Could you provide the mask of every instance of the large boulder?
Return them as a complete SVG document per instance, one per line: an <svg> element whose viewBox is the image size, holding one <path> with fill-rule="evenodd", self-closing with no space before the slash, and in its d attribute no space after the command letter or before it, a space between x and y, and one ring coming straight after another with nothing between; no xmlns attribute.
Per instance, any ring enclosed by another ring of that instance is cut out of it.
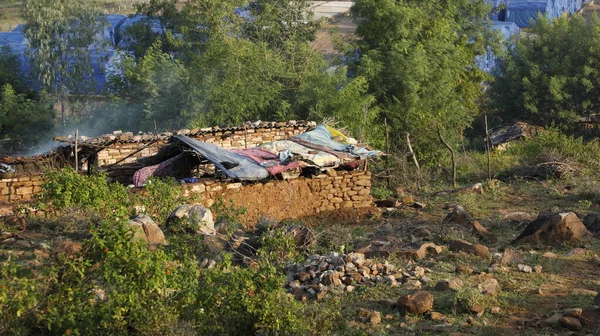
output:
<svg viewBox="0 0 600 336"><path fill-rule="evenodd" d="M410 312L410 313L418 315L426 312L432 310L434 302L434 296L428 292L424 291L418 291L418 292L400 297L397 302L397 308L401 310Z"/></svg>
<svg viewBox="0 0 600 336"><path fill-rule="evenodd" d="M166 244L165 235L155 222L148 216L144 214L138 214L138 215L129 220L129 226L132 227L134 234L134 238L138 238L146 242L151 245L162 245Z"/></svg>
<svg viewBox="0 0 600 336"><path fill-rule="evenodd" d="M200 205L196 205L184 204L175 209L168 217L166 221L166 228L172 228L176 226L182 227L182 222L186 222L184 226L186 231L193 231L188 233L208 234L212 235L215 234L215 224L213 218L212 212L208 209Z"/></svg>
<svg viewBox="0 0 600 336"><path fill-rule="evenodd" d="M583 223L579 219L575 213L571 212L553 214L549 212L542 212L536 219L529 223L523 231L512 243L532 242L537 243L542 242L550 244L559 244L571 242L576 242L591 236L591 234Z"/></svg>

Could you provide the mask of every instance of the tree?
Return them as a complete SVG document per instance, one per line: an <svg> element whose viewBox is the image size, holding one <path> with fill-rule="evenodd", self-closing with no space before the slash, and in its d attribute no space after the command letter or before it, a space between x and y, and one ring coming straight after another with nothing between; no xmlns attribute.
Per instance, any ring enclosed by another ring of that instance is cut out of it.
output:
<svg viewBox="0 0 600 336"><path fill-rule="evenodd" d="M600 31L600 20L594 15L589 21L577 14L568 18L562 17L552 22L540 15L528 35L516 40L506 56L499 63L499 68L490 91L490 106L500 120L520 119L542 125L549 125L554 123L564 129L571 129L578 118L597 112L600 107Z"/></svg>
<svg viewBox="0 0 600 336"><path fill-rule="evenodd" d="M25 75L22 70L19 58L8 45L0 46L0 87L4 87L8 83L16 92L21 93L28 91L25 81Z"/></svg>
<svg viewBox="0 0 600 336"><path fill-rule="evenodd" d="M114 115L115 120L125 122L121 127L128 126L134 129L147 131L154 130L154 125L160 125L161 129L183 128L189 120L185 119L186 103L188 92L188 75L187 71L180 61L161 51L161 42L158 41L148 49L143 57L136 59L131 56L124 54L114 74L109 75L109 91L115 92L123 100L122 110L129 111L128 120L121 115Z"/></svg>
<svg viewBox="0 0 600 336"><path fill-rule="evenodd" d="M362 53L356 66L358 74L368 79L369 92L375 96L382 117L386 117L392 130L391 139L400 142L406 130L414 136L416 150L423 162L430 164L437 162L443 147L435 130L440 127L446 139L453 144L459 141L464 129L469 126L478 109L477 101L481 93L481 84L486 78L485 74L474 65L475 56L485 53L489 22L487 15L489 8L482 0L435 0L426 2L411 0L356 0L350 12L357 23L357 49Z"/></svg>
<svg viewBox="0 0 600 336"><path fill-rule="evenodd" d="M7 150L23 150L37 144L41 141L46 140L49 133L53 127L53 121L54 115L51 102L43 96L37 101L29 99L25 94L18 94L10 84L6 84L0 88L0 139L4 140L8 140L9 145L3 144L2 149Z"/></svg>
<svg viewBox="0 0 600 336"><path fill-rule="evenodd" d="M61 103L61 114L62 124L66 123L66 108L69 94L83 94L96 93L93 81L92 55L94 51L99 52L106 48L108 42L102 33L106 23L101 13L94 6L92 0L25 0L22 11L23 17L27 23L24 32L29 44L29 50L32 66L32 71L42 88L52 95L59 98Z"/></svg>
<svg viewBox="0 0 600 336"><path fill-rule="evenodd" d="M139 8L141 13L149 18L166 15L161 19L168 32L155 34L145 41L155 41L152 46L144 50L137 50L134 57L126 58L125 71L113 79L113 91L131 106L144 104L145 121L164 120L157 125L162 128L189 126L202 127L209 125L238 125L248 120L273 120L304 119L310 116L343 116L350 106L361 106L355 112L361 115L364 109L362 102L365 82L352 86L344 73L326 72L328 65L319 52L310 47L308 41L314 37L314 23L300 19L300 11L306 9L307 1L252 1L247 4L240 0L199 0L187 2L180 11L173 10L173 0L153 0ZM245 9L251 13L240 14L240 9ZM146 25L153 24L149 21L141 22ZM139 31L149 31L148 27ZM352 118L340 118L345 121Z"/></svg>

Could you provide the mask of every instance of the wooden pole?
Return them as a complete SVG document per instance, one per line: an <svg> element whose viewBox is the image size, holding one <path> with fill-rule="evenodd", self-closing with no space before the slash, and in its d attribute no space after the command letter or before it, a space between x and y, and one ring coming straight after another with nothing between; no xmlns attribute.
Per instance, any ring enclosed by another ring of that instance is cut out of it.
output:
<svg viewBox="0 0 600 336"><path fill-rule="evenodd" d="M385 158L386 166L387 184L388 188L391 188L391 183L390 166L390 162L389 158L390 152L389 135L387 123L387 117L384 117L385 136L386 146L386 154L387 154Z"/></svg>
<svg viewBox="0 0 600 336"><path fill-rule="evenodd" d="M488 122L487 115L484 116L485 126L485 131L486 137L485 142L486 146L485 146L487 154L487 164L488 176L488 180L491 180L492 176L491 171L491 149L490 137L488 127Z"/></svg>
<svg viewBox="0 0 600 336"><path fill-rule="evenodd" d="M75 150L74 148L75 154L74 152L75 158L75 171L78 172L78 128L75 133Z"/></svg>
<svg viewBox="0 0 600 336"><path fill-rule="evenodd" d="M411 155L414 163L416 167L417 173L418 184L420 187L420 180L421 176L420 171L420 166L415 153L413 150L410 139L410 135L409 132L406 132L405 134L408 148L409 152Z"/></svg>
<svg viewBox="0 0 600 336"><path fill-rule="evenodd" d="M453 188L456 189L457 187L456 179L457 173L456 161L455 156L455 151L443 137L440 129L438 125L437 131L440 139L446 147L451 153L452 166L453 172L453 177L452 175L453 181Z"/></svg>

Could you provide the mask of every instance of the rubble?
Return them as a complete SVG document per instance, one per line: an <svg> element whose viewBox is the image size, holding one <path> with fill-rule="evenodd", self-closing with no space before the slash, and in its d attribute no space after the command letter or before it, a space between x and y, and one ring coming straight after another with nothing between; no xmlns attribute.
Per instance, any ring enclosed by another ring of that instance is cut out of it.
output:
<svg viewBox="0 0 600 336"><path fill-rule="evenodd" d="M381 262L368 258L362 253L355 253L346 254L332 253L326 256L316 255L309 257L307 261L303 263L289 265L286 269L287 280L286 285L287 290L299 299L306 295L310 298L318 299L321 292L323 296L330 292L349 292L360 286L373 285L379 283L407 288L419 289L422 285L421 279L426 271L423 267L417 266L405 271L387 262Z"/></svg>
<svg viewBox="0 0 600 336"><path fill-rule="evenodd" d="M576 214L572 212L558 213L554 214L549 212L542 212L536 219L529 223L519 236L512 242L514 244L528 242L538 243L542 242L552 244L561 244L571 242L576 242L591 237L591 234L579 219Z"/></svg>

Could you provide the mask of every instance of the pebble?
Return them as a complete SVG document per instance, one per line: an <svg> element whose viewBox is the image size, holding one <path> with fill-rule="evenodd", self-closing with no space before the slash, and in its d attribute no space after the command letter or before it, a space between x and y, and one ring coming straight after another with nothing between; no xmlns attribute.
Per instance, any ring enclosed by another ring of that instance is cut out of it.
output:
<svg viewBox="0 0 600 336"><path fill-rule="evenodd" d="M527 265L522 264L518 264L518 270L525 273L532 273L533 271L532 267L531 267Z"/></svg>

